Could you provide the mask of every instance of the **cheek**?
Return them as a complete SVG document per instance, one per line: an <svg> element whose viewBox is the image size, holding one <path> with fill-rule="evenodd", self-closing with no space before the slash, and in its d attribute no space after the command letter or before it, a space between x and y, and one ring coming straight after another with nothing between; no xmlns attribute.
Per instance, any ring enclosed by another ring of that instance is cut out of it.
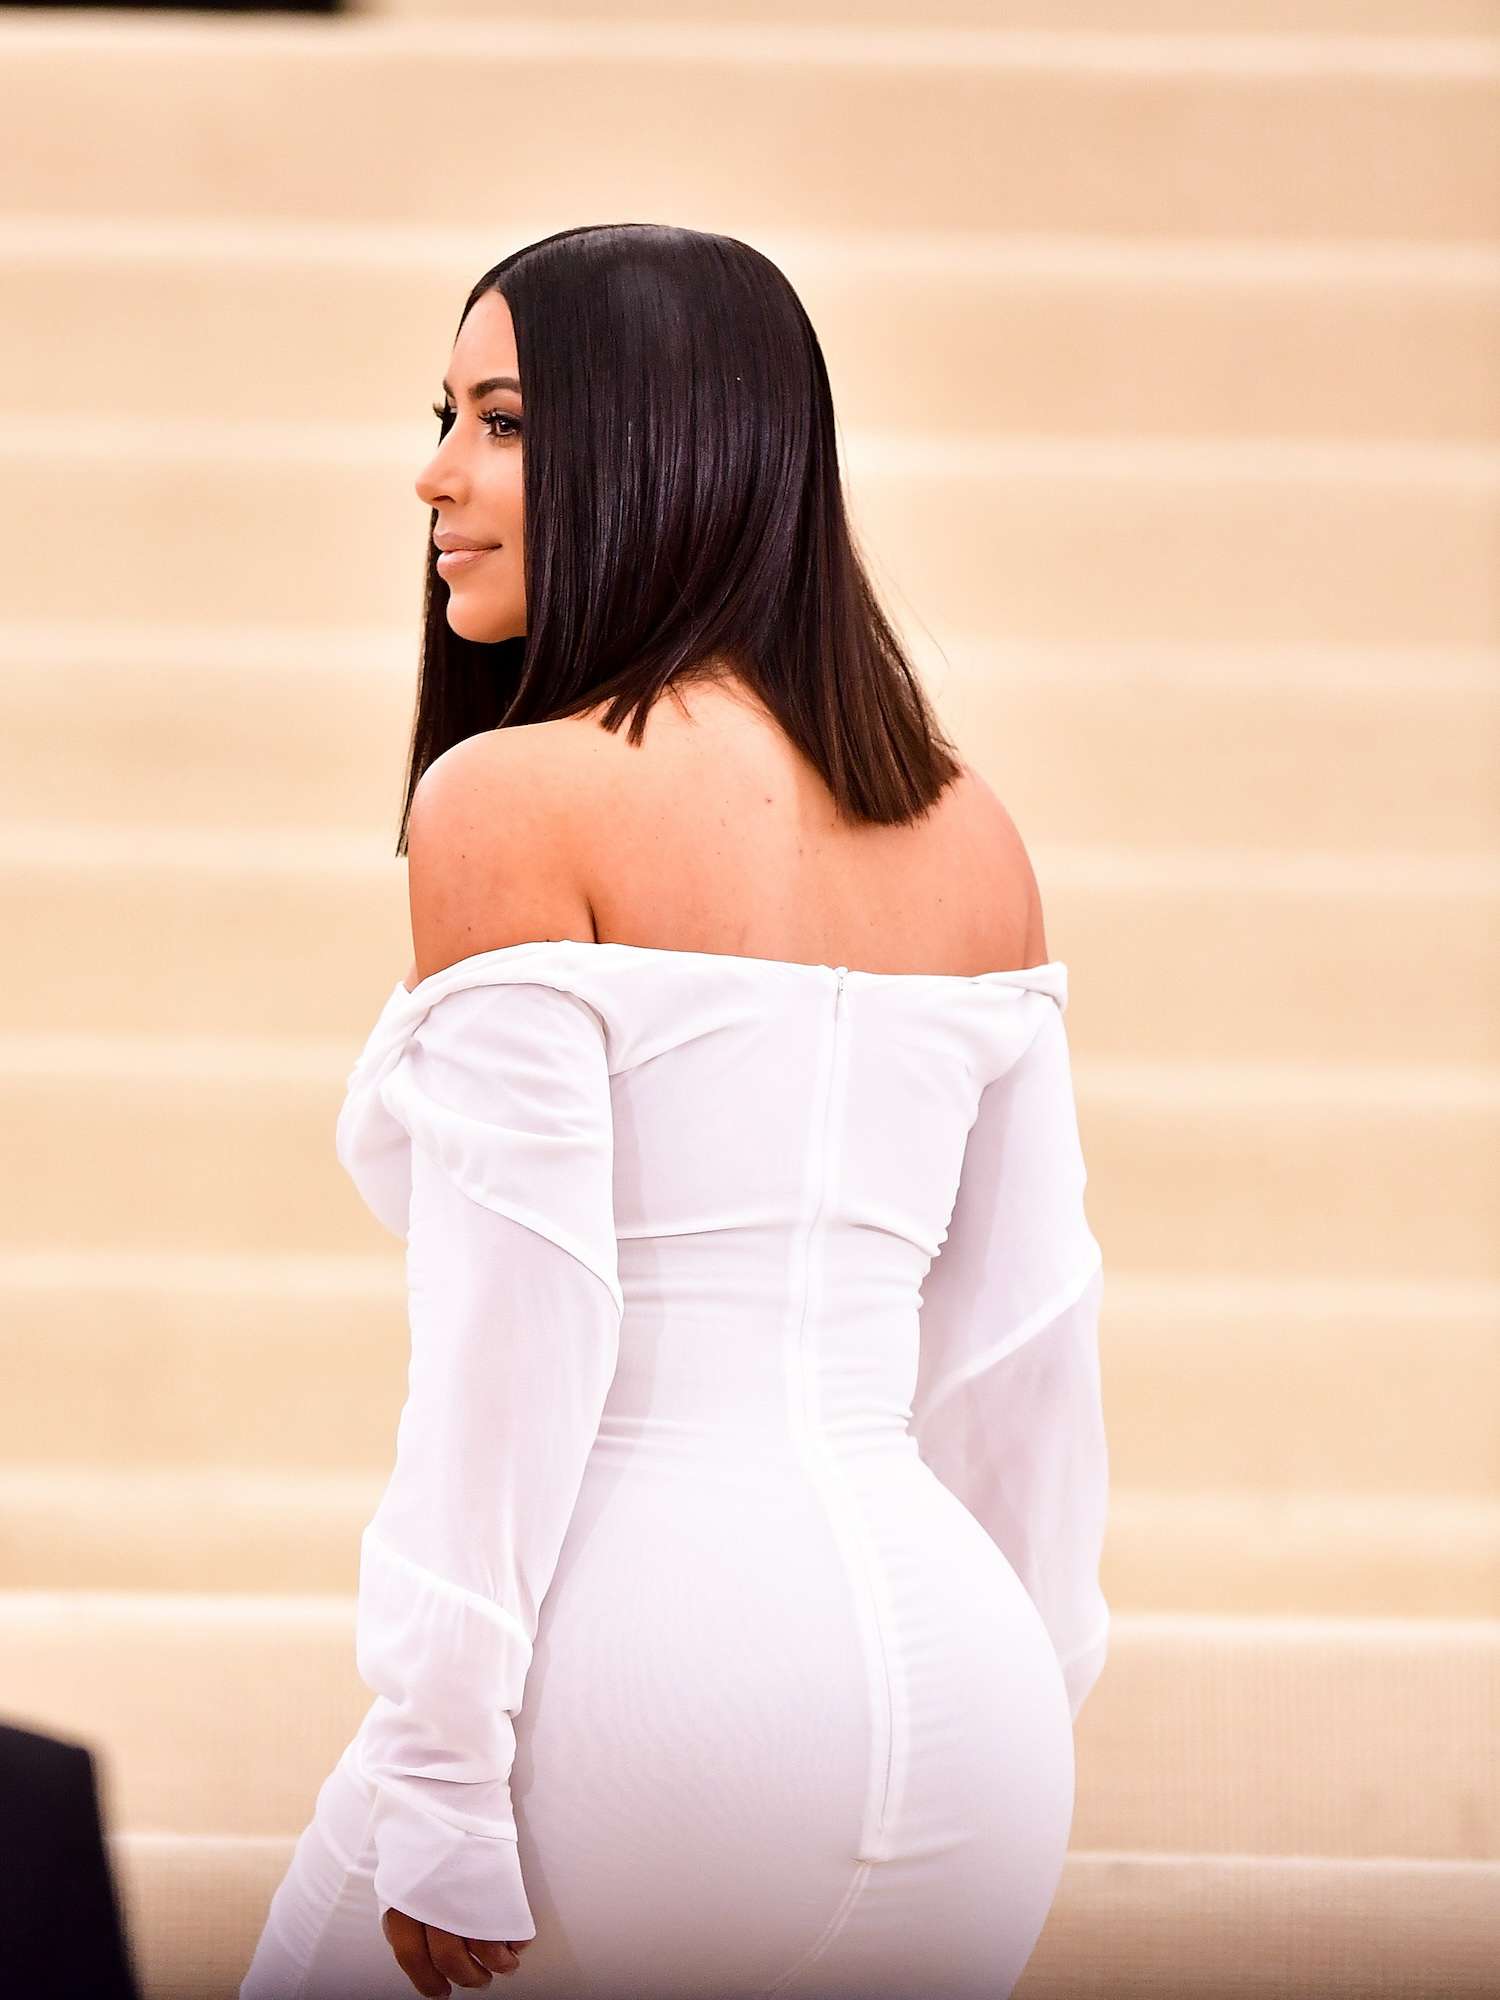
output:
<svg viewBox="0 0 1500 2000"><path fill-rule="evenodd" d="M518 457L505 467L495 489L495 508L499 516L510 525L512 532L518 530L522 518L524 499L524 481L522 467Z"/></svg>

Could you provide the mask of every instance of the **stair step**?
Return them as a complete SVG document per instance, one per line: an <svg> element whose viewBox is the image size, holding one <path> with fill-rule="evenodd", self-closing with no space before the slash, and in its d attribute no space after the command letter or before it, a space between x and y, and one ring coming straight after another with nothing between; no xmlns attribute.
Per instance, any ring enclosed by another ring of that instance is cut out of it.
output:
<svg viewBox="0 0 1500 2000"><path fill-rule="evenodd" d="M1035 851L1118 850L1123 827L1142 866L1155 851L1181 871L1186 828L1204 872L1217 854L1238 870L1246 847L1309 870L1318 851L1396 864L1393 893L1407 868L1441 917L1443 868L1449 857L1500 852L1500 650L1146 644L1120 639L1094 646L954 634L942 641L914 633L907 645L944 722L964 741L992 745L983 767ZM109 853L130 845L144 866L184 865L183 848L285 873L334 835L367 866L393 858L415 679L414 637L402 629L279 631L262 627L84 626L61 621L0 624L0 728L14 755L0 820L6 866L72 852L104 866L91 832ZM1402 782L1392 782L1391 744L1400 741Z"/></svg>
<svg viewBox="0 0 1500 2000"><path fill-rule="evenodd" d="M1404 2000L1489 2000L1500 1950L1500 1868L1493 1863L1323 1856L1100 1851L1075 1848L1068 1856L1058 1896L1035 1951L1014 1991L1019 2000L1178 2000L1286 2000L1369 2000L1380 1994Z"/></svg>
<svg viewBox="0 0 1500 2000"><path fill-rule="evenodd" d="M1500 1071L1432 1062L1357 1064L1098 1060L1074 1053L1081 1137L1090 1167L1090 1223L1116 1269L1177 1270L1195 1278L1241 1272L1292 1278L1500 1283L1500 1157L1493 1144ZM0 1249L300 1254L400 1248L363 1204L334 1155L335 1125L356 1043L293 1043L205 1034L155 1037L60 1032L0 1035L0 1120L25 1167L0 1225Z"/></svg>
<svg viewBox="0 0 1500 2000"><path fill-rule="evenodd" d="M1016 2000L1153 2000L1264 2000L1288 1994L1318 1994L1318 2000L1491 2000L1500 1945L1500 1864L1253 1854L1137 1854L1075 1847L1067 1857L1055 1904L1016 1990ZM143 1988L156 2000L235 2000L276 1887L290 1864L295 1834L109 1834L108 1844ZM540 1967L547 1937L539 1933L527 1963Z"/></svg>
<svg viewBox="0 0 1500 2000"><path fill-rule="evenodd" d="M1092 1850L1075 1846L1067 1856L1056 1902L1014 1994L1020 2000L1155 2000L1266 2000L1272 1994L1351 2000L1398 1994L1405 2000L1494 2000L1493 1966L1500 1958L1500 1863L1410 1859ZM152 2000L235 2000L274 1890L290 1862L295 1837L111 1833L107 1842L142 1983ZM542 1965L548 1939L541 1933L527 1956L533 1971Z"/></svg>
<svg viewBox="0 0 1500 2000"><path fill-rule="evenodd" d="M981 433L1480 442L1500 438L1500 373L1496 366L1500 247L1478 242L1211 240L929 228L819 231L781 227L756 239L792 282L818 332L844 429L963 436ZM70 414L218 423L225 410L221 355L236 354L235 411L276 423L328 419L329 384L305 359L320 349L345 356L350 396L365 414L426 414L451 337L454 271L482 271L494 259L491 231L282 219L117 217L0 215L0 266L6 273L8 310L0 329L0 413L32 415L37 381L68 378ZM245 340L247 297L274 300L275 339ZM517 219L509 231L518 242L548 233Z"/></svg>
<svg viewBox="0 0 1500 2000"><path fill-rule="evenodd" d="M1101 1581L1111 1604L1132 1614L1500 1617L1500 1501L1490 1497L1412 1493L1264 1492L1217 1487L1194 1493L1113 1483ZM320 1594L352 1593L357 1587L359 1537L380 1498L392 1460L396 1392L384 1463L376 1472L251 1471L162 1466L124 1472L77 1461L0 1468L0 1584L9 1589ZM397 1356L388 1353L384 1373L395 1375Z"/></svg>
<svg viewBox="0 0 1500 2000"><path fill-rule="evenodd" d="M1469 239L1491 232L1500 162L1500 49L1494 36L1107 33L900 25L707 20L514 18L464 21L461 36L442 22L361 16L298 19L48 14L16 9L0 38L0 84L11 110L7 205L37 215L157 213L201 218L274 213L494 226L494 188L504 186L506 212L588 215L597 204L601 158L608 158L615 212L658 213L665 203L743 237L790 221L827 230L879 218L903 230L942 214L955 227L1148 234ZM791 135L746 168L745 135ZM749 133L736 110L726 144L726 102L754 101ZM328 145L328 103L339 104L339 145ZM263 107L276 104L275 145L267 145Z"/></svg>
<svg viewBox="0 0 1500 2000"><path fill-rule="evenodd" d="M847 432L842 453L851 520L880 598L965 631L993 629L1075 644L1150 642L1349 645L1494 648L1500 641L1500 584L1492 554L1500 529L1500 447L1260 439L918 438ZM176 620L337 628L356 622L416 631L430 527L411 487L434 447L433 423L114 420L49 414L0 420L0 491L17 495L12 529L0 551L0 595L12 620L34 623L77 601L77 547L90 548L90 595L118 621Z"/></svg>
<svg viewBox="0 0 1500 2000"><path fill-rule="evenodd" d="M1239 36L1275 34L1288 36L1496 34L1497 20L1493 0L1131 0L1127 11L1118 0L942 0L922 17L935 25L1078 33L1182 34ZM655 21L752 20L758 23L814 21L858 33L875 24L903 25L913 19L907 0L651 0L650 14ZM505 19L524 11L514 0L352 0L351 12L445 22ZM549 0L550 18L635 19L640 0Z"/></svg>
<svg viewBox="0 0 1500 2000"><path fill-rule="evenodd" d="M1500 1684L1500 1621L1221 1617L1116 1613L1109 1661L1078 1719L1078 1790L1073 1835L1077 1847L1500 1862L1500 1765L1490 1756ZM295 1832L374 1697L355 1674L353 1596L292 1597L47 1591L0 1591L7 1710L25 1727L48 1729L98 1746L108 1769L115 1830L264 1835Z"/></svg>
<svg viewBox="0 0 1500 2000"><path fill-rule="evenodd" d="M1384 1511L1420 1497L1463 1510L1493 1495L1500 1443L1500 1287L1204 1278L1110 1272L1100 1330L1113 1483L1127 1495L1150 1490L1179 1515L1201 1494L1226 1493L1275 1524L1280 1507L1343 1506L1380 1561L1367 1501ZM385 1478L406 1388L409 1347L404 1270L399 1256L152 1256L64 1251L0 1255L0 1318L21 1340L26 1366L12 1369L0 1432L0 1461L33 1479L81 1463L110 1478L150 1473ZM1284 1543L1280 1532L1262 1538L1268 1563Z"/></svg>
<svg viewBox="0 0 1500 2000"><path fill-rule="evenodd" d="M1349 853L1204 846L1151 850L1030 840L1048 914L1048 951L1070 965L1069 1027L1075 1061L1261 1064L1305 1065L1328 1066L1331 1091L1351 1064L1401 1066L1428 1052L1453 1079L1500 1065L1500 861L1488 852L1425 854L1380 848ZM306 1041L327 1043L325 1077L343 1079L388 992L412 961L405 862L393 858L395 808L389 840L308 826L185 829L16 822L0 826L0 917L22 976L7 987L0 1019L10 1037L64 1032L116 1038L127 1069L138 1058L127 1037L142 1036L141 1063L164 1035L249 1037L270 1052ZM1422 941L1418 951L1392 949L1403 938Z"/></svg>

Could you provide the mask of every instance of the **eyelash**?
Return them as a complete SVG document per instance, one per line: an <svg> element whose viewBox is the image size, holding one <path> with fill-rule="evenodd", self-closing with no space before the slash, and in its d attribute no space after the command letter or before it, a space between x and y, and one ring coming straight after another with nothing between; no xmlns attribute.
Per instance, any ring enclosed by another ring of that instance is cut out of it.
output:
<svg viewBox="0 0 1500 2000"><path fill-rule="evenodd" d="M488 425L492 425L497 422L509 423L514 427L511 435L519 434L521 427L520 420L503 411L480 412L480 421ZM435 403L431 406L434 414L439 418L445 432L456 412L446 406ZM501 441L501 434L491 428L490 435L496 441Z"/></svg>

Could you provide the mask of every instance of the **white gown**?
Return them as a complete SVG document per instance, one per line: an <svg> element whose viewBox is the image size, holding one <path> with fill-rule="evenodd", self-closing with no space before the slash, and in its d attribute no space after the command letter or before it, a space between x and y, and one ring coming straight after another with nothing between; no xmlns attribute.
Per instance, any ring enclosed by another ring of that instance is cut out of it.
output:
<svg viewBox="0 0 1500 2000"><path fill-rule="evenodd" d="M1062 962L974 976L902 974L609 943L539 941L481 952L389 996L347 1083L335 1150L374 1214L405 1242L412 1358L390 1480L361 1540L355 1658L374 1703L328 1778L270 1906L240 2000L404 2000L415 1992L380 1930L387 1907L470 1938L534 1939L505 1990L560 2000L828 1996L828 2000L1004 2000L1032 1951L1059 1885L1074 1806L1073 1721L1105 1661L1110 1613L1098 1580L1108 1490L1097 1337L1102 1255L1085 1217Z"/></svg>

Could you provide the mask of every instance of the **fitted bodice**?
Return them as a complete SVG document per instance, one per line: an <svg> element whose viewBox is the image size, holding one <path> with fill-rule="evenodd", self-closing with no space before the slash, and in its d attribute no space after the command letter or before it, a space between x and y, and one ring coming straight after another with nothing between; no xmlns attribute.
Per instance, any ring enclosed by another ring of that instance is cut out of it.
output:
<svg viewBox="0 0 1500 2000"><path fill-rule="evenodd" d="M564 941L517 945L472 956L390 996L349 1080L339 1150L376 1214L403 1235L407 1131L381 1094L423 1022L441 1007L453 1033L482 1036L504 988L545 984L592 1012L603 1034L612 1130L613 1271L623 1313L620 1361L606 1414L605 1436L648 1425L664 1440L712 1449L724 1431L772 1444L788 1435L786 1344L818 1357L818 1422L893 1442L905 1435L917 1386L920 1288L945 1235L982 1092L1067 1005L1067 973L1062 963L969 976L877 973L839 966ZM568 1209L546 1206L553 1234Z"/></svg>

